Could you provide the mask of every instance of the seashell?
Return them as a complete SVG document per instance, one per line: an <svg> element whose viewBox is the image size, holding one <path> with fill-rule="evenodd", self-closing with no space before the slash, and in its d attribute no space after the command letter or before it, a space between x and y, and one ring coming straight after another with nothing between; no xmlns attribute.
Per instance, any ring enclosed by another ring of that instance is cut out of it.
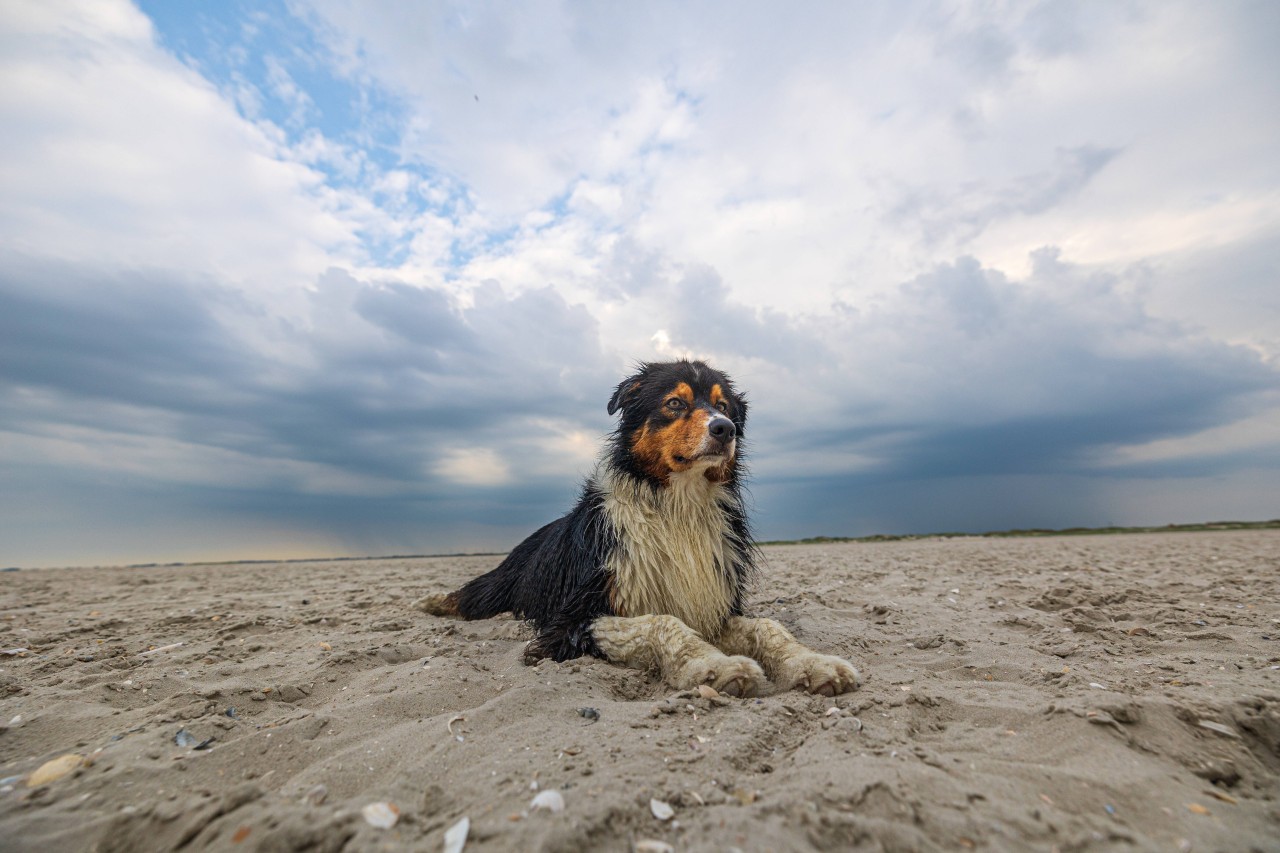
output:
<svg viewBox="0 0 1280 853"><path fill-rule="evenodd" d="M553 789L549 789L541 792L534 797L530 804L530 810L535 811L540 809L544 809L553 813L559 813L564 811L565 807L565 801L560 791Z"/></svg>
<svg viewBox="0 0 1280 853"><path fill-rule="evenodd" d="M390 829L397 823L401 811L393 804L381 801L368 804L361 811L365 821L376 828L385 829Z"/></svg>
<svg viewBox="0 0 1280 853"><path fill-rule="evenodd" d="M674 853L675 849L673 846L663 841L650 839L639 840L634 843L634 849L635 853Z"/></svg>
<svg viewBox="0 0 1280 853"><path fill-rule="evenodd" d="M1241 736L1228 726L1217 722L1205 720L1200 720L1199 726L1223 735L1229 737L1238 739Z"/></svg>
<svg viewBox="0 0 1280 853"><path fill-rule="evenodd" d="M49 761L42 765L29 776L26 783L28 787L36 787L56 781L68 775L73 772L84 764L84 757L78 754L66 754Z"/></svg>
<svg viewBox="0 0 1280 853"><path fill-rule="evenodd" d="M675 812L671 805L664 801L655 798L651 798L650 803L650 810L654 817L661 821L667 821L674 817Z"/></svg>
<svg viewBox="0 0 1280 853"><path fill-rule="evenodd" d="M446 831L444 837L443 853L461 853L466 842L470 826L469 818L464 816Z"/></svg>

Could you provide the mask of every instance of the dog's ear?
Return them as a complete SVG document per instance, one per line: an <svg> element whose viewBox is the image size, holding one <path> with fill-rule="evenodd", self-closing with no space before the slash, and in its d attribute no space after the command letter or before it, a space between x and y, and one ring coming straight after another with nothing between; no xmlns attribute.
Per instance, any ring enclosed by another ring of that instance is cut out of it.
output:
<svg viewBox="0 0 1280 853"><path fill-rule="evenodd" d="M622 381L617 387L607 406L607 413L612 416L627 403L629 399L639 388L641 384L641 376L637 374Z"/></svg>

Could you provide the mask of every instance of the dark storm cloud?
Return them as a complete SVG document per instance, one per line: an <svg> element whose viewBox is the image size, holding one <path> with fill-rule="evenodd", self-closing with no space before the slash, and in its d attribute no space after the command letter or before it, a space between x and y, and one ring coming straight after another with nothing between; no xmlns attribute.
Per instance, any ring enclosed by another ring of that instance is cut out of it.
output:
<svg viewBox="0 0 1280 853"><path fill-rule="evenodd" d="M97 275L73 268L22 261L6 264L0 283L0 392L5 399L3 425L19 434L46 435L52 427L71 425L163 438L275 460L325 464L350 474L403 482L424 493L432 490L431 466L448 443L492 440L497 447L511 446L510 438L525 436L528 418L561 416L587 399L604 400L613 372L601 369L595 320L548 289L509 297L497 286L482 288L470 307L459 308L443 293L403 285L360 282L341 270L330 271L315 290L307 320L286 322L229 290L154 274Z"/></svg>
<svg viewBox="0 0 1280 853"><path fill-rule="evenodd" d="M1098 491L1085 485L1119 477L1186 477L1233 469L1248 458L1209 451L1198 461L1194 452L1166 462L1124 463L1115 452L1236 422L1269 406L1268 393L1280 389L1280 376L1255 350L1196 335L1184 327L1150 317L1120 279L1064 264L1055 249L1036 253L1030 279L1017 282L966 257L915 278L881 303L821 315L765 316L736 303L704 272L672 327L676 346L717 345L723 353L767 359L783 371L772 387L744 383L756 401L752 439L760 473L755 487L761 508L778 529L874 532L873 521L893 530L955 528L966 518L982 529L1067 518L1100 519ZM1058 481L1077 484L1028 501L1023 492ZM812 462L779 469L769 459L781 451ZM699 317L721 318L713 335L700 332ZM1274 465L1274 458L1254 455L1255 465ZM839 462L851 453L863 461L853 466Z"/></svg>
<svg viewBox="0 0 1280 853"><path fill-rule="evenodd" d="M9 383L54 389L71 395L186 411L202 409L210 402L197 393L202 377L217 377L220 382L240 385L250 374L251 365L213 313L216 305L236 306L236 297L215 287L199 287L146 273L123 276L91 276L71 266L10 260L0 270L0 377Z"/></svg>
<svg viewBox="0 0 1280 853"><path fill-rule="evenodd" d="M439 291L393 283L377 288L359 288L353 307L356 314L368 322L394 333L413 346L415 351L429 358L434 365L439 365L439 358L447 353L462 352L474 353L476 349L475 337L462 321L462 317L445 294Z"/></svg>
<svg viewBox="0 0 1280 853"><path fill-rule="evenodd" d="M826 345L806 328L810 325L808 318L793 318L783 312L763 307L755 308L734 299L717 271L708 266L698 265L690 268L670 286L671 303L680 307L671 314L673 336L693 351L705 351L759 358L783 364L822 362L827 356Z"/></svg>
<svg viewBox="0 0 1280 853"><path fill-rule="evenodd" d="M10 259L0 280L0 426L35 449L9 464L10 482L29 485L6 493L7 541L37 554L51 507L108 538L159 502L153 521L168 530L155 543L202 542L199 519L220 529L320 530L345 551L424 551L476 543L499 548L566 508L581 472L564 463L532 469L553 422L598 437L610 428L602 404L620 369L603 354L596 319L547 288L511 294L495 284L480 285L464 299L395 282L367 282L335 268L324 275L291 317L213 282L148 273L103 275L73 267ZM1108 497L1102 481L1208 476L1251 464L1276 467L1276 456L1189 451L1170 461L1111 458L1113 451L1237 422L1253 413L1277 383L1277 373L1253 350L1216 341L1149 316L1119 279L1064 264L1054 250L1043 250L1027 281L1015 281L966 257L917 277L880 302L795 316L737 303L713 268L695 266L677 274L655 260L640 296L668 306L662 319L675 346L709 356L731 370L755 402L750 438L759 529L764 536L1107 523L1124 514ZM452 476L441 465L458 446L476 448L510 469L501 481Z"/></svg>

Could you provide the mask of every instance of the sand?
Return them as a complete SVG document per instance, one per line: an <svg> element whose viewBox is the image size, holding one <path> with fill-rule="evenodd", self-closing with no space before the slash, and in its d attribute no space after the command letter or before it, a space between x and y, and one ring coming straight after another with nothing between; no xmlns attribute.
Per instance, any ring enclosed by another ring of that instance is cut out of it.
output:
<svg viewBox="0 0 1280 853"><path fill-rule="evenodd" d="M785 622L805 643L852 659L866 678L861 690L832 700L793 692L740 700L675 693L651 676L593 660L522 665L526 626L507 618L460 624L414 611L412 600L447 589L497 564L494 557L24 571L0 575L0 649L29 651L0 655L0 723L21 717L0 734L0 848L10 851L141 850L442 850L446 829L468 818L467 851L530 850L675 850L1280 850L1280 531L1009 539L966 539L771 547L750 609ZM397 823L381 829L364 818L364 807L382 802ZM65 755L60 778L32 786L40 766ZM530 810L536 794L558 791L564 811ZM671 806L670 820L654 817L651 799Z"/></svg>

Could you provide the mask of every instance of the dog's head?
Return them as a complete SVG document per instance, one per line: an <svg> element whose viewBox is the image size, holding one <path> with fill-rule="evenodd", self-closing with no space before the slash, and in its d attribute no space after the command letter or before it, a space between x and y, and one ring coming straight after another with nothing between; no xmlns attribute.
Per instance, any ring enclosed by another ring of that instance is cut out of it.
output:
<svg viewBox="0 0 1280 853"><path fill-rule="evenodd" d="M735 390L729 377L700 361L682 361L641 364L636 373L619 384L608 405L609 415L621 411L621 419L614 440L614 462L630 473L661 485L668 485L672 476L698 471L712 482L731 482L736 474L747 411L747 401Z"/></svg>

